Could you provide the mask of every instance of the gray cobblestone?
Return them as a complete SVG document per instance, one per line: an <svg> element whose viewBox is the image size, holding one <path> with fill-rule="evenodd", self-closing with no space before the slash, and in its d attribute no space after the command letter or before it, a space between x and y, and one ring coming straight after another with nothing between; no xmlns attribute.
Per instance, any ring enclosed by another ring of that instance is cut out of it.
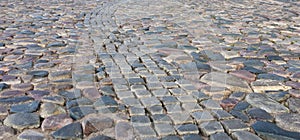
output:
<svg viewBox="0 0 300 140"><path fill-rule="evenodd" d="M174 135L176 134L175 130L172 125L171 125L167 123L156 123L158 124L154 124L156 132L157 132L159 136Z"/></svg>
<svg viewBox="0 0 300 140"><path fill-rule="evenodd" d="M193 123L193 121L190 115L188 114L190 113L185 112L181 112L179 113L175 113L169 114L169 115L171 119L175 125L180 124L189 123Z"/></svg>
<svg viewBox="0 0 300 140"><path fill-rule="evenodd" d="M208 122L204 122L199 125L199 127L201 131L205 136L209 136L215 133L220 132L224 132L224 130L221 124L222 123L220 123L216 121L210 121Z"/></svg>
<svg viewBox="0 0 300 140"><path fill-rule="evenodd" d="M138 135L144 137L156 137L156 134L152 127L148 126L135 126L134 128L134 132Z"/></svg>
<svg viewBox="0 0 300 140"><path fill-rule="evenodd" d="M184 124L176 126L176 131L177 131L179 135L192 134L198 134L199 132L198 127L196 125L192 124Z"/></svg>
<svg viewBox="0 0 300 140"><path fill-rule="evenodd" d="M237 131L241 131L245 130L246 131L250 129L247 125L240 120L236 119L232 120L226 120L222 121L222 123L225 129L228 133L231 133Z"/></svg>

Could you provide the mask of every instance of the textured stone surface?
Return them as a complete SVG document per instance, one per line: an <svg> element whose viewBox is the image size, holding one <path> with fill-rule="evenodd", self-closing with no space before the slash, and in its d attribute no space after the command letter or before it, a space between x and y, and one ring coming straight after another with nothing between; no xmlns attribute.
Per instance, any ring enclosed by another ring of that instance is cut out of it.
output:
<svg viewBox="0 0 300 140"><path fill-rule="evenodd" d="M236 119L232 119L234 120L225 120L220 122L222 123L224 127L227 132L227 133L231 133L236 131L249 130L250 128L244 123L240 120Z"/></svg>
<svg viewBox="0 0 300 140"><path fill-rule="evenodd" d="M226 140L233 140L229 137L231 136L229 136L225 133L223 132L219 132L214 134L213 133L210 137L210 140L221 140L219 139Z"/></svg>
<svg viewBox="0 0 300 140"><path fill-rule="evenodd" d="M7 126L1 125L0 128L0 139L11 139L12 138L13 139L15 135L16 131L12 128Z"/></svg>
<svg viewBox="0 0 300 140"><path fill-rule="evenodd" d="M232 136L234 139L241 140L262 140L262 139L254 134L247 131L238 131L233 133L232 132Z"/></svg>
<svg viewBox="0 0 300 140"><path fill-rule="evenodd" d="M250 104L255 107L260 108L268 112L269 113L277 113L288 112L289 110L289 109L277 102L267 97L266 95L257 93L251 93L253 94L248 94L246 97L246 101Z"/></svg>
<svg viewBox="0 0 300 140"><path fill-rule="evenodd" d="M85 119L82 123L83 133L87 135L89 135L91 133L104 130L105 129L110 128L114 126L114 121L112 119L108 118L89 118Z"/></svg>
<svg viewBox="0 0 300 140"><path fill-rule="evenodd" d="M13 1L1 0L0 41L0 121L4 124L12 115L24 112L39 114L41 128L28 129L44 134L45 139L56 139L50 135L74 121L85 126L77 138L70 127L62 132L61 136L69 137L60 139L137 139L146 140L169 139L240 139L247 133L236 134L237 126L251 125L261 120L279 126L283 129L294 128L297 123L289 125L293 119L285 119L289 113L299 115L299 73L300 69L299 54L299 2L294 0L218 1L200 0L178 1L115 0L103 1L95 0L75 1ZM114 126L99 130L93 126L102 126L96 120L85 121L96 113L92 118L103 119L102 114L106 114L114 120ZM221 123L221 129L216 125L216 129L202 126L209 122ZM18 129L12 137L3 139L16 139L27 131ZM261 94L253 99L253 92ZM17 118L12 121L17 122L25 118ZM285 135L292 136L292 134L285 131ZM195 124L201 132L196 132ZM239 120L239 124L231 120ZM76 132L80 129L76 124ZM255 135L261 134L250 131Z"/></svg>
<svg viewBox="0 0 300 140"><path fill-rule="evenodd" d="M208 136L215 133L220 132L224 132L224 130L220 122L214 121L210 121L208 122L204 122L199 125L199 127L202 133L206 136Z"/></svg>
<svg viewBox="0 0 300 140"><path fill-rule="evenodd" d="M300 126L300 116L298 114L290 113L282 113L284 114L280 114L276 115L275 120L276 122L279 127L284 129L290 131L300 132L300 130L298 129Z"/></svg>
<svg viewBox="0 0 300 140"><path fill-rule="evenodd" d="M18 139L23 140L31 140L29 139L34 140L32 139L37 140L44 140L45 138L44 134L41 133L33 130L26 130L22 132L18 137Z"/></svg>
<svg viewBox="0 0 300 140"><path fill-rule="evenodd" d="M10 126L14 128L22 130L22 129L27 128L36 128L40 126L40 119L38 115L34 113L17 113L15 114L9 115L4 121L3 123L8 126Z"/></svg>
<svg viewBox="0 0 300 140"><path fill-rule="evenodd" d="M239 78L225 73L217 72L212 72L205 75L201 78L201 82L207 83L208 84L212 86L223 87L229 88L230 90L238 92L238 91L243 92L252 92L251 88L249 86L246 81L242 80Z"/></svg>
<svg viewBox="0 0 300 140"><path fill-rule="evenodd" d="M73 122L73 121L70 117L65 114L58 114L60 115L55 115L45 118L43 122L42 123L41 127L43 131L48 130L56 130L60 128Z"/></svg>
<svg viewBox="0 0 300 140"><path fill-rule="evenodd" d="M76 122L78 123L72 123L65 126L59 129L53 133L52 134L53 137L57 139L76 139L80 138L79 139L83 137L82 127L80 123Z"/></svg>
<svg viewBox="0 0 300 140"><path fill-rule="evenodd" d="M276 125L272 123L259 121L250 126L256 131L254 132L258 133L258 135L264 139L274 139L278 140L283 139L298 139L300 138L300 134L299 132L295 132L287 131L282 129ZM264 129L267 128L269 129Z"/></svg>

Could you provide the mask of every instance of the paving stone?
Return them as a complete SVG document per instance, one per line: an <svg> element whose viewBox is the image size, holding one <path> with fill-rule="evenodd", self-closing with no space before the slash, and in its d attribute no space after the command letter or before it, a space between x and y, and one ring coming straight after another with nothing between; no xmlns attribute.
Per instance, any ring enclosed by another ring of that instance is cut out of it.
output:
<svg viewBox="0 0 300 140"><path fill-rule="evenodd" d="M169 113L179 113L183 111L183 110L180 103L175 103L177 104L168 104L164 106L168 114Z"/></svg>
<svg viewBox="0 0 300 140"><path fill-rule="evenodd" d="M49 75L49 79L55 81L53 80L57 80L68 79L72 77L72 73L69 71L54 71L56 72L51 72Z"/></svg>
<svg viewBox="0 0 300 140"><path fill-rule="evenodd" d="M210 136L210 140L222 140L220 139L225 140L232 140L226 133L222 132L218 132L218 133L213 134Z"/></svg>
<svg viewBox="0 0 300 140"><path fill-rule="evenodd" d="M241 111L233 110L229 112L231 113L230 114L239 119L240 119L245 122L249 122L250 120L248 116L243 112Z"/></svg>
<svg viewBox="0 0 300 140"><path fill-rule="evenodd" d="M294 112L298 112L299 114L300 110L300 107L299 109L300 103L300 99L298 98L291 98L287 100L288 105L291 111Z"/></svg>
<svg viewBox="0 0 300 140"><path fill-rule="evenodd" d="M38 109L39 105L40 102L38 101L32 101L34 102L20 104L11 106L10 111L10 112L17 113L17 112L30 113L34 112Z"/></svg>
<svg viewBox="0 0 300 140"><path fill-rule="evenodd" d="M93 101L94 101L101 97L99 91L95 88L86 88L88 89L84 89L82 95L83 93L83 97L84 96Z"/></svg>
<svg viewBox="0 0 300 140"><path fill-rule="evenodd" d="M199 127L201 131L204 136L209 136L215 133L220 132L224 132L224 130L220 122L214 121L210 121L208 122L204 122L199 125Z"/></svg>
<svg viewBox="0 0 300 140"><path fill-rule="evenodd" d="M131 86L130 87L131 91L144 90L146 90L146 87L143 85L133 85Z"/></svg>
<svg viewBox="0 0 300 140"><path fill-rule="evenodd" d="M182 106L183 110L193 112L197 111L201 111L204 109L197 103L182 103Z"/></svg>
<svg viewBox="0 0 300 140"><path fill-rule="evenodd" d="M147 107L146 109L151 115L158 114L162 114L164 112L164 108L160 105L154 105L156 106Z"/></svg>
<svg viewBox="0 0 300 140"><path fill-rule="evenodd" d="M177 96L177 98L180 102L184 103L187 102L196 102L198 101L194 98L192 97L194 96L188 95L184 95L180 96Z"/></svg>
<svg viewBox="0 0 300 140"><path fill-rule="evenodd" d="M10 88L8 87L10 86L5 83L0 83L0 91L4 90L5 89Z"/></svg>
<svg viewBox="0 0 300 140"><path fill-rule="evenodd" d="M60 91L58 94L64 97L68 100L71 100L81 97L81 95L80 90L77 89L72 92L66 91Z"/></svg>
<svg viewBox="0 0 300 140"><path fill-rule="evenodd" d="M16 96L18 97L6 98L0 98L0 104L9 105L13 104L17 104L26 102L34 100L33 99L33 98L26 96Z"/></svg>
<svg viewBox="0 0 300 140"><path fill-rule="evenodd" d="M133 106L138 107L142 107L142 106L139 100L135 98L125 98L123 99L122 100L123 104L125 104L127 106Z"/></svg>
<svg viewBox="0 0 300 140"><path fill-rule="evenodd" d="M282 102L288 99L289 97L289 96L288 92L284 91L279 91L281 92L267 92L267 94L266 95L272 99L277 101L278 102Z"/></svg>
<svg viewBox="0 0 300 140"><path fill-rule="evenodd" d="M118 111L124 111L125 110L125 106L121 105L120 106L112 107L99 108L95 108L95 110L99 113L104 113L102 114L109 113L116 113Z"/></svg>
<svg viewBox="0 0 300 140"><path fill-rule="evenodd" d="M147 83L147 88L151 90L157 90L162 88L162 84L160 83Z"/></svg>
<svg viewBox="0 0 300 140"><path fill-rule="evenodd" d="M155 97L144 97L146 98L141 98L140 100L142 104L146 107L157 105L161 105L160 101Z"/></svg>
<svg viewBox="0 0 300 140"><path fill-rule="evenodd" d="M247 114L253 119L259 120L262 121L268 121L272 122L274 118L267 112L265 110L257 108L252 108L248 110L247 109Z"/></svg>
<svg viewBox="0 0 300 140"><path fill-rule="evenodd" d="M179 135L190 134L198 134L199 132L198 127L196 125L192 124L184 124L176 126L175 127L175 128Z"/></svg>
<svg viewBox="0 0 300 140"><path fill-rule="evenodd" d="M66 114L66 110L61 106L51 103L42 103L40 109L40 115L43 119L44 118L54 115L62 114Z"/></svg>
<svg viewBox="0 0 300 140"><path fill-rule="evenodd" d="M132 78L128 79L129 86L130 85L142 84L146 84L144 80L141 78Z"/></svg>
<svg viewBox="0 0 300 140"><path fill-rule="evenodd" d="M82 97L84 98L80 98L73 100L71 100L67 101L66 106L68 108L70 108L76 106L77 106L92 105L93 103L90 99L86 98Z"/></svg>
<svg viewBox="0 0 300 140"><path fill-rule="evenodd" d="M47 77L49 73L48 71L39 70L37 71L31 71L26 74L31 75L35 78L38 78Z"/></svg>
<svg viewBox="0 0 300 140"><path fill-rule="evenodd" d="M170 93L174 96L181 96L182 94L182 96L187 94L186 91L182 90L184 89L176 88L171 88L173 89L169 89Z"/></svg>
<svg viewBox="0 0 300 140"><path fill-rule="evenodd" d="M258 74L257 79L267 79L279 81L287 81L288 79L281 76L275 74L271 74L267 73L268 74Z"/></svg>
<svg viewBox="0 0 300 140"><path fill-rule="evenodd" d="M168 114L171 119L175 125L180 124L188 123L192 123L193 121L189 113L185 112L180 112L182 113L176 113Z"/></svg>
<svg viewBox="0 0 300 140"><path fill-rule="evenodd" d="M258 121L251 126L258 135L260 137L263 139L277 139L275 140L284 139L299 139L300 137L300 133L298 132L287 131L279 127L273 123L260 121ZM270 129L265 129L265 128L269 128Z"/></svg>
<svg viewBox="0 0 300 140"><path fill-rule="evenodd" d="M233 116L224 110L213 110L212 113L213 116L219 120L225 120L235 118Z"/></svg>
<svg viewBox="0 0 300 140"><path fill-rule="evenodd" d="M111 107L118 106L118 104L112 97L108 96L102 96L98 99L96 100L98 101L94 102L95 109L96 108Z"/></svg>
<svg viewBox="0 0 300 140"><path fill-rule="evenodd" d="M88 117L90 118L85 118L82 122L82 124L83 134L88 135L95 132L99 131L103 131L105 129L112 128L114 125L114 120L110 118L106 117L97 118L93 117Z"/></svg>
<svg viewBox="0 0 300 140"><path fill-rule="evenodd" d="M260 108L268 112L269 113L279 113L288 112L289 110L289 109L275 101L267 97L266 95L257 93L251 93L246 96L246 101L250 104L255 107Z"/></svg>
<svg viewBox="0 0 300 140"><path fill-rule="evenodd" d="M129 107L129 113L131 116L136 115L145 115L145 109L140 107L136 107L132 106L133 107Z"/></svg>
<svg viewBox="0 0 300 140"><path fill-rule="evenodd" d="M288 81L284 84L287 86L289 86L295 89L300 89L300 82Z"/></svg>
<svg viewBox="0 0 300 140"><path fill-rule="evenodd" d="M116 92L117 97L122 100L122 99L127 98L134 98L135 97L133 93L134 92L128 91L118 91L120 92Z"/></svg>
<svg viewBox="0 0 300 140"><path fill-rule="evenodd" d="M222 109L222 108L217 101L209 99L210 100L205 100L199 103L202 105L206 108L209 109Z"/></svg>
<svg viewBox="0 0 300 140"><path fill-rule="evenodd" d="M228 99L224 99L220 101L220 103L221 107L225 109L226 110L231 110L238 102L238 100L233 98L226 98Z"/></svg>
<svg viewBox="0 0 300 140"><path fill-rule="evenodd" d="M152 119L154 123L172 123L172 121L168 115L164 114L154 114L156 115L151 115L151 119Z"/></svg>
<svg viewBox="0 0 300 140"><path fill-rule="evenodd" d="M230 98L236 99L239 100L239 101L244 99L246 95L244 92L234 92L236 93L232 93L229 97Z"/></svg>
<svg viewBox="0 0 300 140"><path fill-rule="evenodd" d="M99 135L94 137L93 137L88 140L115 140L113 138L103 135Z"/></svg>
<svg viewBox="0 0 300 140"><path fill-rule="evenodd" d="M116 96L116 94L112 87L110 86L105 86L103 87L102 87L99 89L100 93L104 94L102 95L112 96Z"/></svg>
<svg viewBox="0 0 300 140"><path fill-rule="evenodd" d="M136 134L140 136L144 136L149 137L153 136L154 138L156 135L156 134L152 127L148 126L138 126L134 127L134 129L135 134Z"/></svg>
<svg viewBox="0 0 300 140"><path fill-rule="evenodd" d="M233 109L234 110L239 111L243 111L250 107L251 106L248 102L244 101L240 101L242 102L237 103Z"/></svg>
<svg viewBox="0 0 300 140"><path fill-rule="evenodd" d="M11 87L13 90L17 90L28 91L33 89L33 85L28 83L19 83L21 84L16 84L11 86Z"/></svg>
<svg viewBox="0 0 300 140"><path fill-rule="evenodd" d="M174 135L170 135L168 136L162 137L162 140L180 140L182 139L178 136Z"/></svg>
<svg viewBox="0 0 300 140"><path fill-rule="evenodd" d="M279 114L275 116L275 119L276 123L279 127L284 129L288 131L300 132L299 128L299 124L300 118L298 114L292 113L282 113L284 114Z"/></svg>
<svg viewBox="0 0 300 140"><path fill-rule="evenodd" d="M6 90L8 91L1 92L1 97L12 97L25 95L25 92L24 91L16 90Z"/></svg>
<svg viewBox="0 0 300 140"><path fill-rule="evenodd" d="M138 98L151 97L152 96L150 92L147 90L138 90L134 92L137 98L138 96Z"/></svg>
<svg viewBox="0 0 300 140"><path fill-rule="evenodd" d="M174 135L176 134L175 130L173 126L167 123L158 123L154 124L154 127L156 131L159 136Z"/></svg>
<svg viewBox="0 0 300 140"><path fill-rule="evenodd" d="M64 105L65 101L63 97L61 96L46 96L44 97L43 97L42 101L45 102L53 103L56 104L60 105Z"/></svg>
<svg viewBox="0 0 300 140"><path fill-rule="evenodd" d="M175 104L179 102L176 97L172 96L165 96L161 98L160 99L164 105L173 104Z"/></svg>
<svg viewBox="0 0 300 140"><path fill-rule="evenodd" d="M131 125L129 123L125 122L118 122L115 127L116 135L116 139L132 139L134 138L133 129Z"/></svg>
<svg viewBox="0 0 300 140"><path fill-rule="evenodd" d="M88 74L81 73L77 74L73 74L72 79L73 79L77 82L92 81L94 81L94 78L93 74Z"/></svg>
<svg viewBox="0 0 300 140"><path fill-rule="evenodd" d="M34 139L35 140L44 140L45 138L44 134L33 130L26 130L22 132L18 137L18 139L23 140L30 140Z"/></svg>
<svg viewBox="0 0 300 140"><path fill-rule="evenodd" d="M181 139L186 140L202 140L201 136L197 134L188 134L181 137L183 138Z"/></svg>
<svg viewBox="0 0 300 140"><path fill-rule="evenodd" d="M231 132L246 130L250 130L250 128L244 123L240 120L236 119L232 119L234 120L225 120L221 122L223 125L225 129L228 133L233 133Z"/></svg>
<svg viewBox="0 0 300 140"><path fill-rule="evenodd" d="M251 87L253 88L254 92L258 93L262 93L266 91L277 91L281 90L285 91L291 89L291 87L289 86L283 85L281 81L270 80L266 80L260 79L258 80L257 80L251 83Z"/></svg>
<svg viewBox="0 0 300 140"><path fill-rule="evenodd" d="M131 116L131 119L130 119L133 126L150 126L151 125L151 121L150 121L149 117L141 115L136 115L138 116Z"/></svg>
<svg viewBox="0 0 300 140"><path fill-rule="evenodd" d="M212 72L203 76L200 81L209 84L210 86L217 87L224 87L228 88L233 91L240 92L252 92L252 90L248 85L246 81L242 80L241 79L231 75L225 73L217 72Z"/></svg>
<svg viewBox="0 0 300 140"><path fill-rule="evenodd" d="M174 88L178 88L178 85L174 82L162 82L164 88L170 89ZM172 90L169 91L172 93Z"/></svg>
<svg viewBox="0 0 300 140"><path fill-rule="evenodd" d="M52 136L56 139L75 139L82 138L83 136L83 132L81 124L78 122L74 123L72 123L65 126L59 129L53 133L52 132Z"/></svg>
<svg viewBox="0 0 300 140"><path fill-rule="evenodd" d="M226 95L230 94L231 92L227 89L223 87L219 87L207 86L209 87L205 87L201 89L201 92L205 93L207 95L212 96L217 94Z"/></svg>
<svg viewBox="0 0 300 140"><path fill-rule="evenodd" d="M96 113L96 110L91 106L77 106L73 107L69 109L69 113L70 117L74 119L74 120L78 120L89 114Z"/></svg>
<svg viewBox="0 0 300 140"><path fill-rule="evenodd" d="M41 90L33 90L26 92L32 97L37 100L41 100L43 96L46 96L50 94L50 92L49 91Z"/></svg>
<svg viewBox="0 0 300 140"><path fill-rule="evenodd" d="M8 107L6 106L1 105L0 108L0 117L5 116L6 117L8 113Z"/></svg>
<svg viewBox="0 0 300 140"><path fill-rule="evenodd" d="M62 42L53 42L48 44L47 43L47 47L66 47L64 46L68 45Z"/></svg>
<svg viewBox="0 0 300 140"><path fill-rule="evenodd" d="M297 73L292 74L290 78L294 81L296 81L300 82L300 72L295 72Z"/></svg>
<svg viewBox="0 0 300 140"><path fill-rule="evenodd" d="M232 132L232 136L234 139L241 140L262 140L262 139L254 134L247 131L238 131L233 133Z"/></svg>
<svg viewBox="0 0 300 140"><path fill-rule="evenodd" d="M60 128L73 122L73 120L65 114L58 114L60 115L55 115L45 118L41 125L41 127L43 131L48 130L56 130Z"/></svg>
<svg viewBox="0 0 300 140"><path fill-rule="evenodd" d="M38 115L34 113L15 113L17 114L12 114L7 116L3 123L8 126L12 127L16 129L20 129L21 130L27 128L38 128L40 125L40 119Z"/></svg>
<svg viewBox="0 0 300 140"><path fill-rule="evenodd" d="M214 119L214 118L209 111L200 111L198 112L194 112L190 115L196 120L196 122L199 124L206 121L213 121Z"/></svg>
<svg viewBox="0 0 300 140"><path fill-rule="evenodd" d="M209 96L204 94L205 93L199 92L192 92L192 95L200 102L204 100L206 100L210 98Z"/></svg>
<svg viewBox="0 0 300 140"><path fill-rule="evenodd" d="M2 125L0 127L0 139L10 139L14 137L16 133L14 129L10 127Z"/></svg>

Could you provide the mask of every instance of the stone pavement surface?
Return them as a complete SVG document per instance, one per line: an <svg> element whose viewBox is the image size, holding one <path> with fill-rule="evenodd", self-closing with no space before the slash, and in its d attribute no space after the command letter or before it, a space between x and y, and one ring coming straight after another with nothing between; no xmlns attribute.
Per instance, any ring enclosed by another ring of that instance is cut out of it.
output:
<svg viewBox="0 0 300 140"><path fill-rule="evenodd" d="M201 140L246 140L277 139L300 140L300 132L300 2L296 0L186 0L89 0L85 1L61 0L30 0L22 1L0 0L0 7L0 125L0 139L26 139L30 140L57 139L78 139L101 140L119 139L128 140L136 139L141 140Z"/></svg>

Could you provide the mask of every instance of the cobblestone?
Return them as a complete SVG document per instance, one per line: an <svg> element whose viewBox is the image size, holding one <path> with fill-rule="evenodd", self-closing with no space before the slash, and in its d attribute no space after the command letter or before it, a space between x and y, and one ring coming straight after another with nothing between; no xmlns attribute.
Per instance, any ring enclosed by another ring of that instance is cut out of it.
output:
<svg viewBox="0 0 300 140"><path fill-rule="evenodd" d="M298 128L290 122L297 122L299 114L299 72L300 68L299 57L299 2L287 0L223 1L194 0L184 1L177 0L171 1L120 0L52 1L37 1L29 0L20 2L4 0L0 2L1 15L0 30L0 115L5 133L0 135L0 139L143 139L232 139L252 138L257 139L299 139L298 133L287 127ZM98 116L107 115L114 122L111 127L100 131L92 128L93 124L99 126L98 121L84 121L93 115ZM147 120L147 125L132 125L139 120ZM250 124L254 131L248 132ZM94 129L89 132L86 128Z"/></svg>

